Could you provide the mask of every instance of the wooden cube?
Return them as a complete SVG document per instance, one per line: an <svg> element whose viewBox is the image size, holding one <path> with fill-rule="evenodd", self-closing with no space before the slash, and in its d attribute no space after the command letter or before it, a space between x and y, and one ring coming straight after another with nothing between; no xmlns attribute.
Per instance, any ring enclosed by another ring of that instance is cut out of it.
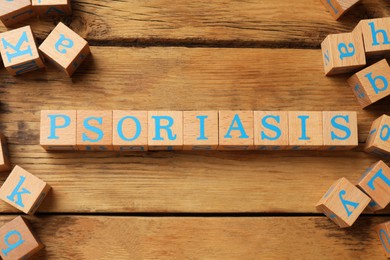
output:
<svg viewBox="0 0 390 260"><path fill-rule="evenodd" d="M250 150L254 149L254 115L253 111L219 111L219 145L218 150Z"/></svg>
<svg viewBox="0 0 390 260"><path fill-rule="evenodd" d="M44 149L49 150L77 150L76 141L76 110L41 110L40 135L40 144Z"/></svg>
<svg viewBox="0 0 390 260"><path fill-rule="evenodd" d="M365 66L366 61L362 38L359 34L347 33L343 33L341 34L332 34L327 36L321 45L324 67L325 75L329 76L332 75L347 73L353 72Z"/></svg>
<svg viewBox="0 0 390 260"><path fill-rule="evenodd" d="M148 131L147 127L148 115L147 111L135 111L117 110L113 110L113 144L114 150L119 151L147 151L148 147Z"/></svg>
<svg viewBox="0 0 390 260"><path fill-rule="evenodd" d="M0 140L1 144L0 149L0 172L7 171L9 171L11 168L11 164L9 158L9 153L7 145L6 137L2 134L0 134Z"/></svg>
<svg viewBox="0 0 390 260"><path fill-rule="evenodd" d="M318 112L298 111L288 111L289 129L289 141L290 149L295 150L315 150L322 149L323 145L323 118L322 112Z"/></svg>
<svg viewBox="0 0 390 260"><path fill-rule="evenodd" d="M353 225L353 224L369 203L370 202L370 198L345 178L341 178L335 182L317 204L316 206L317 210L325 214L329 218L342 228L349 227Z"/></svg>
<svg viewBox="0 0 390 260"><path fill-rule="evenodd" d="M4 0L0 2L0 19L5 26L10 26L25 20L35 15L30 0Z"/></svg>
<svg viewBox="0 0 390 260"><path fill-rule="evenodd" d="M365 52L368 57L376 57L384 55L390 53L390 17L385 17L386 18L366 19L360 21L353 31L353 33L357 34L363 38Z"/></svg>
<svg viewBox="0 0 390 260"><path fill-rule="evenodd" d="M89 151L106 151L113 150L113 140L112 135L113 131L112 124L113 124L112 111L104 111L82 110L77 110L77 125L76 142L78 150Z"/></svg>
<svg viewBox="0 0 390 260"><path fill-rule="evenodd" d="M374 203L370 203L369 208L371 211L375 211L383 209L390 203L390 169L383 161L379 161L372 166L368 168L358 182L357 186L363 191L371 198Z"/></svg>
<svg viewBox="0 0 390 260"><path fill-rule="evenodd" d="M254 144L256 150L276 150L285 149L289 147L289 141L288 112L284 111L254 111Z"/></svg>
<svg viewBox="0 0 390 260"><path fill-rule="evenodd" d="M183 112L179 111L148 111L148 150L183 150Z"/></svg>
<svg viewBox="0 0 390 260"><path fill-rule="evenodd" d="M219 135L218 134L219 131L218 126L218 111L183 111L184 129L184 150L217 150L219 140L218 139Z"/></svg>
<svg viewBox="0 0 390 260"><path fill-rule="evenodd" d="M20 216L7 223L0 228L0 255L3 260L28 259L39 251L45 247L35 233L31 228L30 224L27 220Z"/></svg>
<svg viewBox="0 0 390 260"><path fill-rule="evenodd" d="M389 84L390 80L390 68L385 58L380 61L358 72L348 79L348 83L350 87L352 87L354 93L360 105L364 108L373 103L390 95L390 88Z"/></svg>
<svg viewBox="0 0 390 260"><path fill-rule="evenodd" d="M36 211L44 199L51 188L48 184L43 181L30 173L19 166L15 166L11 173L6 180L0 189L0 198L14 207L22 211L27 214L33 215Z"/></svg>
<svg viewBox="0 0 390 260"><path fill-rule="evenodd" d="M32 0L32 6L36 13L40 16L56 16L71 15L72 13L71 5L70 0Z"/></svg>
<svg viewBox="0 0 390 260"><path fill-rule="evenodd" d="M375 226L375 230L379 237L379 239L381 243L385 254L387 258L390 258L390 221L388 221Z"/></svg>
<svg viewBox="0 0 390 260"><path fill-rule="evenodd" d="M349 150L354 148L358 146L358 139L357 116L357 112L339 111L335 112L331 111L323 111L323 139L324 149L329 150Z"/></svg>
<svg viewBox="0 0 390 260"><path fill-rule="evenodd" d="M30 25L13 30L4 32L0 34L0 50L4 65L7 71L12 75L19 75L31 71L39 69L44 67L43 61L39 55Z"/></svg>
<svg viewBox="0 0 390 260"><path fill-rule="evenodd" d="M62 23L60 22L49 35L39 47L40 50L44 55L61 69L65 71L68 76L71 76L90 53L90 49L87 41L80 36Z"/></svg>
<svg viewBox="0 0 390 260"><path fill-rule="evenodd" d="M390 116L384 115L374 121L371 128L369 135L367 139L365 147L365 151L385 158L390 158Z"/></svg>
<svg viewBox="0 0 390 260"><path fill-rule="evenodd" d="M342 16L355 5L360 1L358 0L320 0L327 9L329 11L333 18L337 20Z"/></svg>

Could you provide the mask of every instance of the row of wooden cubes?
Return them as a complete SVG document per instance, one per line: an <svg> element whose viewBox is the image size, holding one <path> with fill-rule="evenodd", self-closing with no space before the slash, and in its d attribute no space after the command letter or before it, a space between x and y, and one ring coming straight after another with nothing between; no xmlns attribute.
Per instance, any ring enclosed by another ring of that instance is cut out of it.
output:
<svg viewBox="0 0 390 260"><path fill-rule="evenodd" d="M103 111L73 110L41 110L41 120L40 143L46 150L108 150L131 151L160 150L259 150L270 150L289 149L293 150L308 149L316 150L323 149L351 149L358 145L357 121L357 112L334 111L330 112L310 111L129 111L125 110Z"/></svg>
<svg viewBox="0 0 390 260"><path fill-rule="evenodd" d="M44 59L41 53L61 69L70 77L90 53L90 49L87 41L65 25L60 22L39 47L39 52L30 26L27 26L1 33L0 34L0 51L4 66L9 73L13 75L18 75L45 67L44 64Z"/></svg>
<svg viewBox="0 0 390 260"><path fill-rule="evenodd" d="M0 19L5 26L10 26L35 16L47 16L70 15L72 12L70 0L5 0L0 2Z"/></svg>

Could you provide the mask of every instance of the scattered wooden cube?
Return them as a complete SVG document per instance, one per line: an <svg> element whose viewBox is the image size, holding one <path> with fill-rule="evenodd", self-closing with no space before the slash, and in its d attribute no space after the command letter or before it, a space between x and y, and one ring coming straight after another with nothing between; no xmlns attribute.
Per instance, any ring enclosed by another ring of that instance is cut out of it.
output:
<svg viewBox="0 0 390 260"><path fill-rule="evenodd" d="M0 50L4 65L7 71L12 75L19 75L31 71L39 69L44 67L43 61L39 55L38 50L36 46L35 40L30 26L26 26L20 28L9 31L4 32L0 34Z"/></svg>
<svg viewBox="0 0 390 260"><path fill-rule="evenodd" d="M361 0L320 0L327 9L335 20L337 20L342 16L349 10L359 2Z"/></svg>
<svg viewBox="0 0 390 260"><path fill-rule="evenodd" d="M7 223L0 228L0 255L3 260L27 259L45 247L31 228L29 222L21 216L19 216Z"/></svg>
<svg viewBox="0 0 390 260"><path fill-rule="evenodd" d="M327 76L346 73L353 72L365 66L366 65L366 61L362 38L359 34L349 33L344 33L340 34L332 34L327 36L321 45L322 53L324 64L324 71Z"/></svg>
<svg viewBox="0 0 390 260"><path fill-rule="evenodd" d="M389 84L390 80L390 68L385 58L380 61L358 72L348 79L348 83L350 87L352 87L354 93L360 105L364 108L373 103L390 95L390 88Z"/></svg>
<svg viewBox="0 0 390 260"><path fill-rule="evenodd" d="M184 150L216 150L218 146L218 131L219 133L218 124L218 111L183 111L184 131Z"/></svg>
<svg viewBox="0 0 390 260"><path fill-rule="evenodd" d="M285 149L289 147L289 135L288 116L288 112L284 111L254 111L254 144L256 150L276 150Z"/></svg>
<svg viewBox="0 0 390 260"><path fill-rule="evenodd" d="M379 161L372 166L368 168L358 182L357 186L363 191L371 198L374 203L373 204L369 203L369 208L371 211L375 211L383 209L390 203L390 169L383 161Z"/></svg>
<svg viewBox="0 0 390 260"><path fill-rule="evenodd" d="M289 141L290 149L295 150L315 150L319 149L323 147L323 118L322 112L318 112L298 111L288 111L289 125Z"/></svg>
<svg viewBox="0 0 390 260"><path fill-rule="evenodd" d="M183 112L179 111L148 111L148 150L183 150Z"/></svg>
<svg viewBox="0 0 390 260"><path fill-rule="evenodd" d="M366 142L365 151L369 153L375 154L386 158L390 158L390 116L384 115L374 121L371 128L369 135Z"/></svg>
<svg viewBox="0 0 390 260"><path fill-rule="evenodd" d="M148 120L148 115L147 111L136 111L114 110L113 113L113 144L114 150L119 151L147 151L148 147L148 130L147 126Z"/></svg>
<svg viewBox="0 0 390 260"><path fill-rule="evenodd" d="M385 254L387 258L390 258L390 221L388 221L375 226L375 230L379 237L379 239L381 243Z"/></svg>
<svg viewBox="0 0 390 260"><path fill-rule="evenodd" d="M254 149L254 139L253 135L254 131L254 115L253 111L219 111L219 145L218 150L250 150Z"/></svg>
<svg viewBox="0 0 390 260"><path fill-rule="evenodd" d="M40 16L54 16L71 15L72 13L71 5L70 0L32 0L32 6L36 13Z"/></svg>
<svg viewBox="0 0 390 260"><path fill-rule="evenodd" d="M19 166L15 166L11 173L6 180L0 189L0 198L11 205L27 214L33 215L36 211L51 188L48 184L43 181L30 173Z"/></svg>
<svg viewBox="0 0 390 260"><path fill-rule="evenodd" d="M76 141L76 110L41 110L40 135L40 145L47 150L77 150Z"/></svg>
<svg viewBox="0 0 390 260"><path fill-rule="evenodd" d="M112 126L113 122L112 117L112 111L104 111L82 110L77 110L77 125L76 142L78 150L91 151L106 151L113 150L112 137L113 130Z"/></svg>
<svg viewBox="0 0 390 260"><path fill-rule="evenodd" d="M345 178L341 178L335 182L317 204L316 206L317 210L325 214L329 218L342 228L349 227L353 225L353 224L369 203L370 202L370 198Z"/></svg>
<svg viewBox="0 0 390 260"><path fill-rule="evenodd" d="M363 38L365 52L368 57L373 57L382 56L390 53L390 17L385 18L367 19L360 21L353 31L353 33L358 35Z"/></svg>
<svg viewBox="0 0 390 260"><path fill-rule="evenodd" d="M0 2L0 19L5 26L10 26L25 20L35 15L30 0L6 0Z"/></svg>
<svg viewBox="0 0 390 260"><path fill-rule="evenodd" d="M7 171L11 170L11 166L9 158L9 153L7 145L6 138L3 134L0 134L0 143L1 141L0 148L0 172Z"/></svg>
<svg viewBox="0 0 390 260"><path fill-rule="evenodd" d="M337 111L339 112L331 111L323 111L323 138L324 149L331 150L348 150L354 148L358 145L357 112Z"/></svg>
<svg viewBox="0 0 390 260"><path fill-rule="evenodd" d="M62 23L60 22L49 35L39 47L40 51L50 60L54 62L58 67L65 71L68 76L71 76L79 66L85 59L90 53L90 49L87 41L80 36Z"/></svg>

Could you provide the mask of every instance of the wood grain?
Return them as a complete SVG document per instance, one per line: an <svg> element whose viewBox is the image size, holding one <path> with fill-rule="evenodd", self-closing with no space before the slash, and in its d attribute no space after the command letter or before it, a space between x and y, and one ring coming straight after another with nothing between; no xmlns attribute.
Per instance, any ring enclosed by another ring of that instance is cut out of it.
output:
<svg viewBox="0 0 390 260"><path fill-rule="evenodd" d="M99 0L88 0L84 1L73 1L73 16L61 20L94 44L117 45L135 44L139 45L200 45L231 46L297 47L317 48L327 34L351 31L360 19L389 16L389 2L377 0L365 0L339 22L335 21L318 0L275 1L271 0L260 1L252 0L243 1L235 0L218 0L212 1L200 0L173 2L166 0L149 1L143 0L134 1L130 0L117 1ZM31 24L35 33L41 41L45 38L59 20L57 19L39 20L35 18L28 20L23 24ZM0 27L0 32L6 29Z"/></svg>
<svg viewBox="0 0 390 260"><path fill-rule="evenodd" d="M378 160L360 150L343 152L182 152L118 153L117 152L89 153L78 152L47 153L39 145L39 131L40 109L82 109L186 110L320 110L358 111L359 127L359 141L364 142L373 120L384 112L389 114L388 99L366 111L361 110L344 77L328 78L323 76L319 50L236 49L138 48L92 47L93 57L84 64L71 80L49 65L46 72L33 72L21 77L12 77L0 70L0 88L1 100L0 129L8 137L12 162L19 165L50 184L54 188L39 210L46 212L299 212L304 213L315 212L315 204L334 181L343 176L355 182L368 166ZM14 210L1 203L0 212L9 212Z"/></svg>
<svg viewBox="0 0 390 260"><path fill-rule="evenodd" d="M31 219L33 226L46 247L32 259L184 259L300 259L304 258L317 259L385 259L380 242L373 228L375 224L385 222L389 218L362 218L356 223L358 226L343 230L339 229L336 225L324 217L300 217L282 218L278 217L258 218L189 218L121 217L91 217L69 216L47 216ZM14 216L0 217L0 223L11 220Z"/></svg>

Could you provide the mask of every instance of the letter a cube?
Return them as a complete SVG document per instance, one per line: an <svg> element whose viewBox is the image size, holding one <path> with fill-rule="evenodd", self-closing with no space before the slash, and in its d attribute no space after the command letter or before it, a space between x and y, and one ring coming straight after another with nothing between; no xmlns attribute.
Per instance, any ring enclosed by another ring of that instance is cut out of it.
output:
<svg viewBox="0 0 390 260"><path fill-rule="evenodd" d="M360 1L361 0L321 0L321 1L323 4L328 10L334 19L338 20L342 15L343 15L350 9Z"/></svg>
<svg viewBox="0 0 390 260"><path fill-rule="evenodd" d="M390 116L384 115L374 121L373 123L366 142L365 151L385 158L390 158Z"/></svg>
<svg viewBox="0 0 390 260"><path fill-rule="evenodd" d="M72 11L71 7L70 0L32 0L32 4L33 8L38 15L41 16L54 16L71 15Z"/></svg>
<svg viewBox="0 0 390 260"><path fill-rule="evenodd" d="M324 67L325 75L329 76L333 75L346 73L353 72L365 66L366 61L362 38L360 35L351 33L343 33L341 34L332 34L327 36L321 45Z"/></svg>
<svg viewBox="0 0 390 260"><path fill-rule="evenodd" d="M90 49L87 41L80 36L62 23L60 22L49 35L45 40L39 47L40 51L42 51L47 58L53 62L70 77L90 53Z"/></svg>
<svg viewBox="0 0 390 260"><path fill-rule="evenodd" d="M18 209L27 214L33 215L40 205L44 199L51 188L48 184L43 181L30 173L19 166L15 166L13 170L4 183L0 189L0 199L1 199Z"/></svg>
<svg viewBox="0 0 390 260"><path fill-rule="evenodd" d="M379 161L367 169L363 175L358 182L357 186L369 196L372 200L368 207L369 210L374 211L380 210L385 208L390 202L390 169L383 161Z"/></svg>
<svg viewBox="0 0 390 260"><path fill-rule="evenodd" d="M352 226L353 224L369 203L372 200L365 194L345 178L341 178L333 184L330 188L317 204L316 206L317 210L323 213L340 227L343 228Z"/></svg>
<svg viewBox="0 0 390 260"><path fill-rule="evenodd" d="M10 26L17 23L27 19L35 15L30 0L0 0L0 19L3 23L6 26Z"/></svg>
<svg viewBox="0 0 390 260"><path fill-rule="evenodd" d="M4 65L7 71L12 75L18 75L44 67L43 61L39 55L30 25L17 29L1 33L0 36L0 50Z"/></svg>
<svg viewBox="0 0 390 260"><path fill-rule="evenodd" d="M29 222L22 217L19 216L7 223L0 228L0 255L3 260L28 259L39 251L44 248L44 246L36 234L32 230Z"/></svg>
<svg viewBox="0 0 390 260"><path fill-rule="evenodd" d="M385 58L380 61L358 72L348 79L348 84L352 89L360 105L364 108L373 103L390 95L390 88L389 84L390 80L390 68Z"/></svg>

